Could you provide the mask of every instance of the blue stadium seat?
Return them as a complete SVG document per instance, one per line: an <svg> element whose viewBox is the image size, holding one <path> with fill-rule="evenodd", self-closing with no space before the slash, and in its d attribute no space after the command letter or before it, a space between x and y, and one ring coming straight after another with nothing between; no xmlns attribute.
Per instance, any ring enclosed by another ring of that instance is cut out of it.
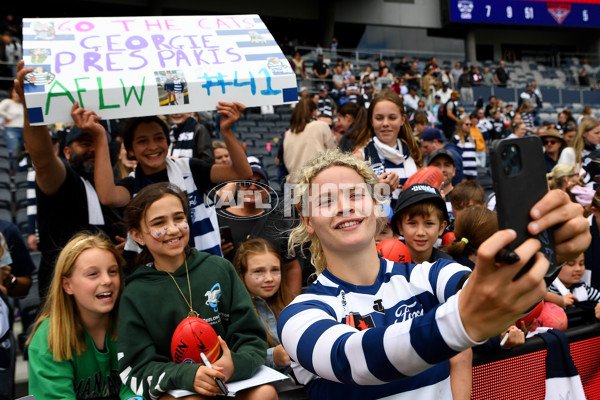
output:
<svg viewBox="0 0 600 400"><path fill-rule="evenodd" d="M244 127L251 128L256 127L256 122L242 119L241 119L237 122L236 123L236 127Z"/></svg>
<svg viewBox="0 0 600 400"><path fill-rule="evenodd" d="M265 148L267 147L248 147L246 152L248 156L256 156L261 158L264 156L269 156L271 153Z"/></svg>
<svg viewBox="0 0 600 400"><path fill-rule="evenodd" d="M559 90L555 88L540 88L541 94L542 94L542 98L544 102L555 103L560 103L560 99Z"/></svg>
<svg viewBox="0 0 600 400"><path fill-rule="evenodd" d="M256 132L255 130L252 131L241 135L241 139L245 140L252 139L262 139L263 137L263 136L260 132Z"/></svg>
<svg viewBox="0 0 600 400"><path fill-rule="evenodd" d="M600 91L589 91L585 90L587 91L583 91L583 104L588 105L600 105Z"/></svg>
<svg viewBox="0 0 600 400"><path fill-rule="evenodd" d="M257 127L250 130L250 132L255 133L259 133L264 134L269 132L270 130L268 127L258 126Z"/></svg>
<svg viewBox="0 0 600 400"><path fill-rule="evenodd" d="M488 100L492 93L492 89L491 87L481 86L475 86L477 87L473 87L473 93L475 101L476 101L481 97L487 103Z"/></svg>
<svg viewBox="0 0 600 400"><path fill-rule="evenodd" d="M0 209L9 210L11 210L12 204L12 195L10 190L0 190Z"/></svg>
<svg viewBox="0 0 600 400"><path fill-rule="evenodd" d="M8 173L11 169L10 162L8 158L0 158L0 170L4 171Z"/></svg>
<svg viewBox="0 0 600 400"><path fill-rule="evenodd" d="M277 126L275 121L262 121L258 123L259 128L260 127L265 127L269 128Z"/></svg>
<svg viewBox="0 0 600 400"><path fill-rule="evenodd" d="M515 102L517 101L517 97L516 90L515 88L494 87L494 94L496 98L501 99L505 102Z"/></svg>
<svg viewBox="0 0 600 400"><path fill-rule="evenodd" d="M17 172L14 176L14 182L16 187L19 188L26 188L28 187L27 176L27 171L19 171L21 172Z"/></svg>
<svg viewBox="0 0 600 400"><path fill-rule="evenodd" d="M268 121L277 121L281 120L281 116L279 114L275 113L271 114L264 114L263 116L263 120Z"/></svg>
<svg viewBox="0 0 600 400"><path fill-rule="evenodd" d="M13 218L11 210L7 209L0 209L0 220L2 220L7 221L12 223L13 222Z"/></svg>
<svg viewBox="0 0 600 400"><path fill-rule="evenodd" d="M0 170L0 189L4 189L9 190L10 188L10 176L8 172Z"/></svg>
<svg viewBox="0 0 600 400"><path fill-rule="evenodd" d="M249 113L247 114L246 115L246 120L255 121L259 121L263 120L263 119L261 114Z"/></svg>
<svg viewBox="0 0 600 400"><path fill-rule="evenodd" d="M22 209L17 211L16 216L15 223L21 232L23 234L27 234L28 230L27 228L28 226L28 220L27 211L26 209Z"/></svg>
<svg viewBox="0 0 600 400"><path fill-rule="evenodd" d="M581 92L578 90L572 90L564 89L566 90L562 90L562 102L563 104L570 103L581 103Z"/></svg>

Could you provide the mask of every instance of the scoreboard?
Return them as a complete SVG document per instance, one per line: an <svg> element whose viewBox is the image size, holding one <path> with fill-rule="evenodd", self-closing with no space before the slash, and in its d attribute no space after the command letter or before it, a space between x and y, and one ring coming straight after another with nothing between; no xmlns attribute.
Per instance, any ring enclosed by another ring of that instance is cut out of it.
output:
<svg viewBox="0 0 600 400"><path fill-rule="evenodd" d="M585 27L596 28L600 27L600 0L559 0L555 1L537 0L449 0L450 22L455 23L474 23L507 24L541 26L552 26Z"/></svg>

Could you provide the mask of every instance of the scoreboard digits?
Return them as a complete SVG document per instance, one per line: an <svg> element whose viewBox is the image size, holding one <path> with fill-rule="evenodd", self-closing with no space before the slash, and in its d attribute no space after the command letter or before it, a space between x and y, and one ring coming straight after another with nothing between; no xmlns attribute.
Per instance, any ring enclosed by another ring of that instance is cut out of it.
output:
<svg viewBox="0 0 600 400"><path fill-rule="evenodd" d="M469 23L512 24L525 25L548 26L591 27L600 27L600 0L567 0L555 1L533 0L449 0L450 6L450 22Z"/></svg>

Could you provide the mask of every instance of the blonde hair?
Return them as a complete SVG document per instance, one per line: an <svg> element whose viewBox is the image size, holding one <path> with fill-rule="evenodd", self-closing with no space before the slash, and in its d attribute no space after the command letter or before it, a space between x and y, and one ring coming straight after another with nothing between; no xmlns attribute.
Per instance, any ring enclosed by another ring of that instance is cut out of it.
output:
<svg viewBox="0 0 600 400"><path fill-rule="evenodd" d="M576 169L573 165L569 164L557 164L552 168L551 172L547 174L547 178L551 189L560 189L565 190L568 182L569 181L564 179L567 178L571 175L576 174Z"/></svg>
<svg viewBox="0 0 600 400"><path fill-rule="evenodd" d="M105 234L100 233L94 234L87 232L82 232L75 235L64 247L57 259L53 276L44 305L34 325L32 333L27 342L29 344L38 329L44 320L49 319L48 347L55 361L71 360L75 354L79 355L87 349L83 323L73 297L65 292L63 288L63 277L71 277L74 271L77 258L86 250L96 248L109 251L114 257L119 267L120 282L119 295L111 312L106 331L116 340L116 324L120 295L123 289L123 280L122 267L126 263Z"/></svg>
<svg viewBox="0 0 600 400"><path fill-rule="evenodd" d="M462 127L465 122L470 121L470 117L466 116L462 118L461 118L457 124L456 125L455 136L456 134L459 138L462 144L464 144L466 139L467 138L468 138L470 142L474 143L474 140L471 135L470 131L466 134L463 132Z"/></svg>
<svg viewBox="0 0 600 400"><path fill-rule="evenodd" d="M575 155L575 162L580 168L582 163L582 152L584 148L585 144L585 140L583 134L595 128L600 125L600 121L593 117L584 117L580 123L578 127L577 133L571 145L574 149Z"/></svg>
<svg viewBox="0 0 600 400"><path fill-rule="evenodd" d="M349 153L344 153L337 149L333 149L320 154L315 158L305 164L303 168L296 172L293 181L298 183L294 189L294 204L300 215L308 217L306 210L308 210L307 204L303 204L306 197L302 194L308 193L311 182L318 174L328 168L336 166L340 166L352 169L360 175L371 190L371 195L375 202L379 204L382 199L376 197L375 185L379 182L377 177L366 161L360 160ZM291 230L288 241L288 251L291 256L295 258L295 247L304 248L310 243L308 248L311 254L311 262L315 268L317 276L325 269L327 264L321 243L316 234L309 234L306 229L304 224L302 223ZM377 223L382 225L386 223L377 218ZM378 224L377 230L381 230Z"/></svg>

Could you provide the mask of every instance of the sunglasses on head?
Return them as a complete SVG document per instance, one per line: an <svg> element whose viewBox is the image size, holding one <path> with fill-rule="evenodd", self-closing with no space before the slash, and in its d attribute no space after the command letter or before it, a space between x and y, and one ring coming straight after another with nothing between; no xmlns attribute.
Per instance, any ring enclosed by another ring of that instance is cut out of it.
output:
<svg viewBox="0 0 600 400"><path fill-rule="evenodd" d="M241 187L248 188L252 186L253 184L258 187L263 186L261 187L267 186L267 182L264 179L252 180L253 179L239 182L239 184Z"/></svg>

